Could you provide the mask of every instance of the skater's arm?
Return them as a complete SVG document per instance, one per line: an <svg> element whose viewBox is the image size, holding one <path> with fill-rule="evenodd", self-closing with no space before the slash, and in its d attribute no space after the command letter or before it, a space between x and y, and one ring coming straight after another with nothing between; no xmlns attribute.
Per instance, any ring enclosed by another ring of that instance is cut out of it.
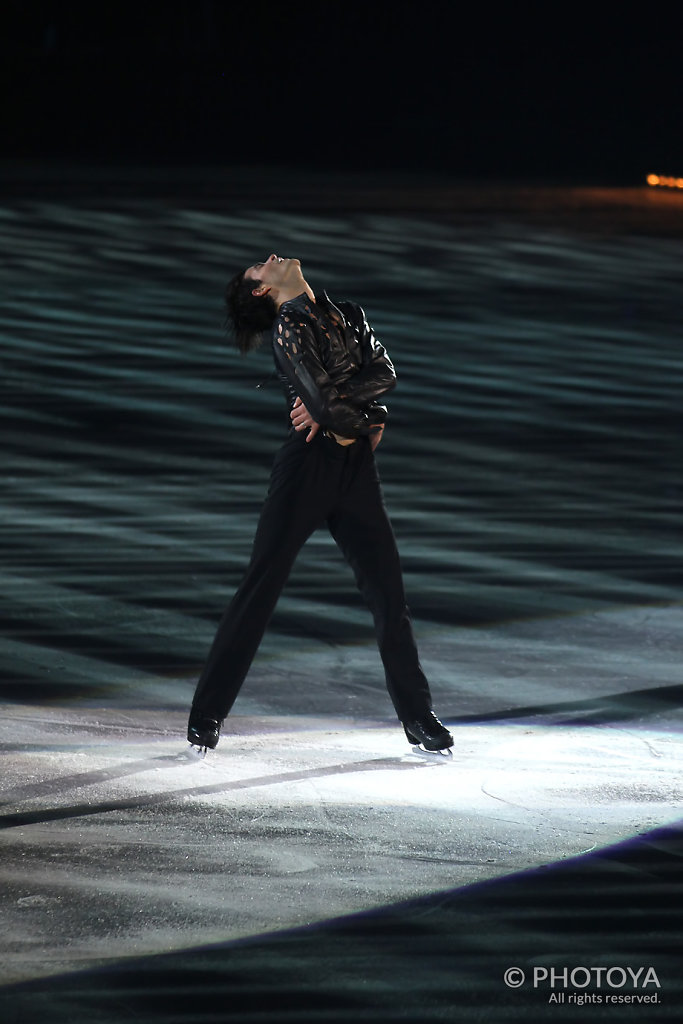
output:
<svg viewBox="0 0 683 1024"><path fill-rule="evenodd" d="M357 404L362 406L374 401L392 390L396 384L396 375L394 367L384 347L377 339L369 323L361 306L350 302L343 302L338 304L348 321L354 325L361 349L362 363L358 371L345 382L343 389L345 397Z"/></svg>

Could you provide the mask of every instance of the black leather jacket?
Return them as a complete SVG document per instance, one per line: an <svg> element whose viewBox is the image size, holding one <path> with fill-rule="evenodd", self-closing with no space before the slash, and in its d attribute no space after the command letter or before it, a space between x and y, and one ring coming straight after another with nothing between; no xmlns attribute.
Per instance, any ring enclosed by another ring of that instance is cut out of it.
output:
<svg viewBox="0 0 683 1024"><path fill-rule="evenodd" d="M298 395L312 417L323 428L348 438L371 434L373 425L384 424L388 410L376 401L396 385L395 371L384 347L377 341L361 307L351 301L334 304L324 292L313 301L304 293L282 304L273 327L272 341L277 374L285 387L291 410Z"/></svg>

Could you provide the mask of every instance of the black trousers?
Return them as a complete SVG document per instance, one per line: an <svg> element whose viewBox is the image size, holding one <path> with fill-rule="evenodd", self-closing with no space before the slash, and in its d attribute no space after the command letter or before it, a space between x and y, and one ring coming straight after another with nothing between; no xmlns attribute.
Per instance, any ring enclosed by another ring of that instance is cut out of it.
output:
<svg viewBox="0 0 683 1024"><path fill-rule="evenodd" d="M415 718L432 707L428 683L420 665L404 593L400 564L393 532L387 516L373 454L367 437L345 447L320 433L308 444L303 433L291 433L274 460L269 488L257 528L250 562L240 586L222 619L195 692L192 707L220 720L228 714L247 674L298 552L313 531L325 523L355 574L357 584L372 613L389 693L400 720Z"/></svg>

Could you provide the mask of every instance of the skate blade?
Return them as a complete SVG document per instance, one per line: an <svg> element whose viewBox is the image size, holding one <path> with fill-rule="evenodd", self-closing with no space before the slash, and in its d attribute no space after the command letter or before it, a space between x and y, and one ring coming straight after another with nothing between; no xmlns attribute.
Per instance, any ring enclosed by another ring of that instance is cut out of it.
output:
<svg viewBox="0 0 683 1024"><path fill-rule="evenodd" d="M205 746L198 746L190 743L187 753L192 759L203 760L205 759L208 748Z"/></svg>
<svg viewBox="0 0 683 1024"><path fill-rule="evenodd" d="M431 750L425 747L421 744L411 744L412 752L420 756L426 757L431 759L436 757L437 758L452 759L452 748L447 748L436 750Z"/></svg>

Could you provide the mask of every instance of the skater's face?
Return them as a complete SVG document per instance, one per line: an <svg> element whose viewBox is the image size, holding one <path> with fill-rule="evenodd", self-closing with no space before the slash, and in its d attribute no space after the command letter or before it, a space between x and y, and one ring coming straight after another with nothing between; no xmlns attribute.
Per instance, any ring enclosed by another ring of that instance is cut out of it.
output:
<svg viewBox="0 0 683 1024"><path fill-rule="evenodd" d="M264 294L272 289L279 290L300 281L304 284L299 259L279 257L275 254L271 254L266 261L249 266L244 274L244 279L249 281L260 282L260 286L256 284L252 294L259 295Z"/></svg>

